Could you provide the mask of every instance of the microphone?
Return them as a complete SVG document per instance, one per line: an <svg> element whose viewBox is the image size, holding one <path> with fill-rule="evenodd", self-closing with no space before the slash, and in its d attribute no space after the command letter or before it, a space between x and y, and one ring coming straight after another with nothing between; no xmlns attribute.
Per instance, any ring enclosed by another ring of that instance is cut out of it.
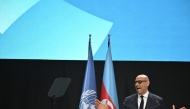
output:
<svg viewBox="0 0 190 109"><path fill-rule="evenodd" d="M153 106L147 109L149 109L155 107L160 106L160 103L156 100L155 100L158 105ZM160 108L159 107L159 109L160 109Z"/></svg>
<svg viewBox="0 0 190 109"><path fill-rule="evenodd" d="M156 100L156 101L158 104L159 105L161 104Z"/></svg>

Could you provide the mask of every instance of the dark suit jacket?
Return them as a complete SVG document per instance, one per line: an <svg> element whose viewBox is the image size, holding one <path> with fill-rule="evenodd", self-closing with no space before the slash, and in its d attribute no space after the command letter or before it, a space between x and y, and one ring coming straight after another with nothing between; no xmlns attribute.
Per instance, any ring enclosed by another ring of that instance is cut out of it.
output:
<svg viewBox="0 0 190 109"><path fill-rule="evenodd" d="M149 92L149 93L145 109L164 109L163 99L160 97L156 95ZM136 94L138 93L134 94L125 98L125 101L123 103L123 109L138 109L138 94Z"/></svg>

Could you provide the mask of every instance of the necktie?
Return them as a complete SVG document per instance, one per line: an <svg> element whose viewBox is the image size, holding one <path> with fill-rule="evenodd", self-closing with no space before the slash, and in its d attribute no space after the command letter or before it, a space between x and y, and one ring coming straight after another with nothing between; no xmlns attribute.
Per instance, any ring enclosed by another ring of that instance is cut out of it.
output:
<svg viewBox="0 0 190 109"><path fill-rule="evenodd" d="M140 108L138 109L143 109L144 105L144 103L143 96L140 96L141 98Z"/></svg>

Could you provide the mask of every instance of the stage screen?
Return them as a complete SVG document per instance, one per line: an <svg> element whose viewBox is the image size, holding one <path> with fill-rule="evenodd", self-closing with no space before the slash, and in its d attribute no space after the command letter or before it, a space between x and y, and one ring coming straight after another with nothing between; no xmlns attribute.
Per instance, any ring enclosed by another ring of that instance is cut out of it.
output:
<svg viewBox="0 0 190 109"><path fill-rule="evenodd" d="M190 0L108 0L18 0L20 1L12 0L0 0L0 59L30 59L65 60L87 60L89 34L92 34L91 41L92 49L94 57L94 60L105 60L108 46L108 39L107 35L110 34L112 55L112 60L125 61L181 61L190 62Z"/></svg>

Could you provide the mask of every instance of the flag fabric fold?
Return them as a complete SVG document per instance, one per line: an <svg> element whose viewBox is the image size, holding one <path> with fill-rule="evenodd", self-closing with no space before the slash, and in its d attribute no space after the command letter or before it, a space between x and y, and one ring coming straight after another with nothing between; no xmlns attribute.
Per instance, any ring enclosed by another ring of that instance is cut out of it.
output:
<svg viewBox="0 0 190 109"><path fill-rule="evenodd" d="M103 79L102 83L101 94L100 99L104 104L107 99L108 106L108 109L119 109L118 100L116 86L114 71L111 52L111 47L109 44L108 49L106 59L104 67Z"/></svg>
<svg viewBox="0 0 190 109"><path fill-rule="evenodd" d="M86 69L83 85L83 87L80 101L79 105L79 109L96 109L95 102L96 97L97 99L96 83L95 75L94 64L93 58L91 44L89 40L88 55L88 59Z"/></svg>

